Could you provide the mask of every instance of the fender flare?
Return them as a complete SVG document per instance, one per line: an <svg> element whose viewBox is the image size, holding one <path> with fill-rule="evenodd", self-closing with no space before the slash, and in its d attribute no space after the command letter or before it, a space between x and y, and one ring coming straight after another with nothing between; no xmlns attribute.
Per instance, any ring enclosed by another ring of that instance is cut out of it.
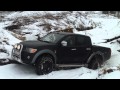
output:
<svg viewBox="0 0 120 90"><path fill-rule="evenodd" d="M47 53L53 56L54 58L56 64L56 62L57 58L55 54L52 50L46 49L44 50L42 50L37 53L33 58L31 63L34 64L37 58L41 55Z"/></svg>
<svg viewBox="0 0 120 90"><path fill-rule="evenodd" d="M88 58L87 63L88 64L92 59L95 55L98 55L102 57L102 58L104 62L104 56L102 52L99 51L97 52L92 53L90 57Z"/></svg>

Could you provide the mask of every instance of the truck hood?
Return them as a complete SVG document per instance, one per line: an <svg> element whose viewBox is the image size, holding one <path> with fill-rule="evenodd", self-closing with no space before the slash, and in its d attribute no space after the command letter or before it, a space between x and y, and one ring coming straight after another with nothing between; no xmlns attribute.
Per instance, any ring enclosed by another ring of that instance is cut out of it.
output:
<svg viewBox="0 0 120 90"><path fill-rule="evenodd" d="M19 43L26 47L33 47L46 46L53 45L55 44L51 43L40 41L26 41Z"/></svg>

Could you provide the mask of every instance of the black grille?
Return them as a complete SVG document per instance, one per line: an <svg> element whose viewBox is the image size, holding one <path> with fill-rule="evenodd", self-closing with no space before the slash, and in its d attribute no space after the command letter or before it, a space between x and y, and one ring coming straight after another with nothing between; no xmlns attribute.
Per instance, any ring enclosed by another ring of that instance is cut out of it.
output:
<svg viewBox="0 0 120 90"><path fill-rule="evenodd" d="M12 54L16 56L20 56L20 51L16 49L13 49L13 50Z"/></svg>
<svg viewBox="0 0 120 90"><path fill-rule="evenodd" d="M12 53L13 58L16 57L20 59L21 59L21 54L23 46L20 44L18 45L20 45L20 49L18 50L17 48L13 48Z"/></svg>

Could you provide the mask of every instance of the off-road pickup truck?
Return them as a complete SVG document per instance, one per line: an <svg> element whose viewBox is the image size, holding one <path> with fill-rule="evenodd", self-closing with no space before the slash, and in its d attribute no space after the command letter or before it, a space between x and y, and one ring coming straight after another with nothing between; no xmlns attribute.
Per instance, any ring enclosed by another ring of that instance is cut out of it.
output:
<svg viewBox="0 0 120 90"><path fill-rule="evenodd" d="M79 67L83 66L87 67L91 69L98 69L103 63L105 61L111 58L111 50L110 48L98 46L92 45L90 37L88 36L77 34L61 32L52 32L54 33L50 33L43 37L38 41L26 41L18 43L15 45L12 51L12 59L23 64L25 64L34 65L36 69L36 73L39 75L43 74L47 74L51 72L54 68L63 67L61 68L68 67Z"/></svg>

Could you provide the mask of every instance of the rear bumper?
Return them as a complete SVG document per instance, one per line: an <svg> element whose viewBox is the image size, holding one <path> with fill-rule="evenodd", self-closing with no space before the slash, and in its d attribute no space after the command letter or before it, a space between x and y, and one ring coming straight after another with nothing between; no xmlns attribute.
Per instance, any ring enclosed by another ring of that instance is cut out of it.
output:
<svg viewBox="0 0 120 90"><path fill-rule="evenodd" d="M104 56L105 60L109 60L111 57L111 49L109 47L109 50L108 48L104 54Z"/></svg>

